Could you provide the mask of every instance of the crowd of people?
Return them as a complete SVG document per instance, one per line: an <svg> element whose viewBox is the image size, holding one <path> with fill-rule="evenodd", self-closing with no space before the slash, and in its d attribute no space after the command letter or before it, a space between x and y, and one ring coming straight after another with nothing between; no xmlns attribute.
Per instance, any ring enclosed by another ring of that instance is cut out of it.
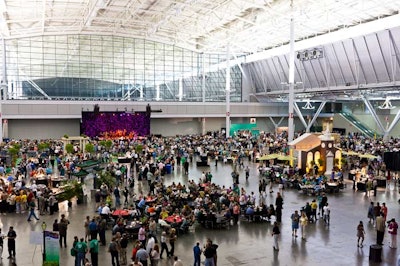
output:
<svg viewBox="0 0 400 266"><path fill-rule="evenodd" d="M315 197L291 215L293 237L297 237L297 228L302 230L301 236L305 240L305 227L310 223L315 223L320 216L328 226L330 222L330 209L325 192L325 183L334 178L312 173L300 174L299 168L289 172L284 168L278 169L260 170L258 196L253 191L248 192L239 184L238 167L245 171L247 181L250 174L244 165L243 161L256 162L259 155L277 152L287 153L289 148L287 144L286 134L263 134L259 136L238 136L227 139L217 133L204 136L183 136L172 138L155 137L127 140L114 140L110 148L103 147L100 140L91 140L94 146L94 153L81 152L76 144L73 154L64 154L63 148L60 142L47 139L48 147L46 151L38 154L38 160L27 157L28 151L39 151L40 141L11 141L2 149L6 149L16 143L20 146L21 162L15 166L3 164L0 168L0 172L5 178L1 180L1 192L0 212L28 213L27 220L40 219L35 212L36 208L40 215L57 213L57 199L50 186L37 185L34 177L36 172L50 172L45 169L51 168L72 179L78 165L88 159L98 159L116 180L114 185L101 184L96 194L96 215L84 220L85 234L83 238L75 237L71 252L75 257L76 265L89 265L86 254L90 253L90 263L94 266L98 265L97 256L100 245L108 246L113 266L127 263L131 258L133 265L157 265L165 251L167 257L175 258L174 243L180 234L188 233L190 227L197 222L207 228L214 228L221 225L234 226L242 218L248 221L273 221L274 250L279 251L278 238L282 221L283 191L290 183L293 188L301 188L301 185L314 185ZM233 162L232 185L228 187L215 185L211 171L203 173L198 182L191 180L186 184L176 183L166 186L162 180L168 168L183 167L184 174L188 174L187 164L196 160L197 156L206 156L212 160L224 163L229 159ZM382 170L383 164L381 157L385 151L400 149L400 140L391 138L387 143L380 140L368 139L356 133L340 138L340 146L345 149L374 154L379 157L367 165L369 173ZM194 248L195 262L199 261L199 254L204 254L206 265L216 265L216 247L209 241L202 249L197 243ZM60 232L60 247L67 246L67 237L68 221L63 215L60 221L55 220L52 230ZM131 159L130 165L132 172L128 173L125 166L112 161L112 154L121 154ZM274 204L266 204L265 195L272 193L275 186L279 189ZM390 234L395 237L397 230L395 219L391 219L388 225L391 229ZM362 247L363 235L360 222L357 228L358 245ZM135 242L131 257L128 257L127 244L133 237ZM349 168L362 167L360 159L348 162ZM383 210L379 216L375 211L371 218L376 222L382 214L387 219ZM107 243L106 232L110 228L112 233L111 242ZM126 215L113 215L114 210L126 210ZM343 184L343 176L340 172L337 182ZM133 234L128 230L132 226L139 230ZM162 228L158 242L158 227ZM137 181L148 181L145 186ZM137 185L137 194L133 188ZM176 258L177 266L180 260ZM121 202L121 195L125 201Z"/></svg>

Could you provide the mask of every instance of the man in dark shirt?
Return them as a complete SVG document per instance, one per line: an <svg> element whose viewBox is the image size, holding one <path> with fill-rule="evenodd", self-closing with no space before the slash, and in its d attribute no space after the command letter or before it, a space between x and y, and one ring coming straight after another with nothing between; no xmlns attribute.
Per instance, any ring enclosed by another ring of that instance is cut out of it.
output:
<svg viewBox="0 0 400 266"><path fill-rule="evenodd" d="M211 266L215 265L214 262L214 257L216 254L216 250L215 250L210 242L209 241L206 245L204 252L205 257L206 257L205 261L205 265L211 265Z"/></svg>
<svg viewBox="0 0 400 266"><path fill-rule="evenodd" d="M11 258L14 257L15 259L15 239L17 236L16 232L14 231L13 226L10 226L9 230L7 234L8 246L9 257L7 258Z"/></svg>

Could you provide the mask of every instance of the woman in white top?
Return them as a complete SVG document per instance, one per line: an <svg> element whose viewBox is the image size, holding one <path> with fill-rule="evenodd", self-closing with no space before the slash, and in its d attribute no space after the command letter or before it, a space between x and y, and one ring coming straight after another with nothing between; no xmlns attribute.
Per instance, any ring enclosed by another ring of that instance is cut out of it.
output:
<svg viewBox="0 0 400 266"><path fill-rule="evenodd" d="M153 249L152 250L150 254L151 266L158 266L160 258L160 255L159 248L158 244L155 244Z"/></svg>

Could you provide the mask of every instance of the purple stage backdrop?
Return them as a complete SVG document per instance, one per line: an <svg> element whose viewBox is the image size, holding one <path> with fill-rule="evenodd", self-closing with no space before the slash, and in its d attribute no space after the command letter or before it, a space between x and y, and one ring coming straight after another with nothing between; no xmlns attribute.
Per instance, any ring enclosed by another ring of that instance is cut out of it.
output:
<svg viewBox="0 0 400 266"><path fill-rule="evenodd" d="M91 112L82 112L81 133L87 136L92 138L97 137L116 138L123 137L142 136L146 136L150 134L150 117L144 112L129 113L121 112L101 112L97 113Z"/></svg>

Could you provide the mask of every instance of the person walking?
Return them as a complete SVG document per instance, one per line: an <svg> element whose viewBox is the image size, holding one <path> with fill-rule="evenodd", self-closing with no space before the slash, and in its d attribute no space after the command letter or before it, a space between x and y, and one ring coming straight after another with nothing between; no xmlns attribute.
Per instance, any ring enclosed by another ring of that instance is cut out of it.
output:
<svg viewBox="0 0 400 266"><path fill-rule="evenodd" d="M299 221L300 217L297 210L295 210L295 212L291 215L292 225L292 236L297 237L297 231L299 227Z"/></svg>
<svg viewBox="0 0 400 266"><path fill-rule="evenodd" d="M165 231L163 231L161 235L161 240L160 238L161 246L160 259L162 259L162 256L165 249L167 256L168 258L169 256L169 252L167 244L167 236Z"/></svg>
<svg viewBox="0 0 400 266"><path fill-rule="evenodd" d="M282 218L283 201L283 199L280 193L278 192L277 191L277 196L275 202L275 206L276 206L275 210L276 214L276 220L280 225Z"/></svg>
<svg viewBox="0 0 400 266"><path fill-rule="evenodd" d="M8 255L9 260L11 258L15 258L16 254L16 244L15 240L17 236L16 232L14 230L13 226L10 226L7 235L7 240L9 256Z"/></svg>
<svg viewBox="0 0 400 266"><path fill-rule="evenodd" d="M85 238L81 238L79 242L75 244L76 256L75 262L75 266L84 266L85 264L85 256L88 250L87 249L87 245L84 239Z"/></svg>
<svg viewBox="0 0 400 266"><path fill-rule="evenodd" d="M194 247L193 246L194 262L194 266L200 266L201 260L201 254L202 252L200 247L200 243L198 241Z"/></svg>
<svg viewBox="0 0 400 266"><path fill-rule="evenodd" d="M91 238L91 241L89 243L89 251L90 253L92 266L98 266L98 262L99 244L99 240L98 242L97 238Z"/></svg>
<svg viewBox="0 0 400 266"><path fill-rule="evenodd" d="M38 220L40 219L36 216L35 212L36 206L35 199L32 199L29 203L29 208L30 210L29 215L27 219L28 222L32 221L31 220L32 215L36 220Z"/></svg>
<svg viewBox="0 0 400 266"><path fill-rule="evenodd" d="M66 241L67 235L67 231L69 223L70 225L69 219L68 221L65 217L65 214L62 214L59 223L58 227L59 231L59 244L61 248L64 241L64 247L67 247Z"/></svg>
<svg viewBox="0 0 400 266"><path fill-rule="evenodd" d="M119 255L120 259L120 263L123 265L127 265L127 249L129 242L129 240L126 233L123 233L121 239L119 240L120 248Z"/></svg>
<svg viewBox="0 0 400 266"><path fill-rule="evenodd" d="M369 219L369 223L375 224L373 223L375 223L374 208L374 202L371 202L368 208L367 216Z"/></svg>
<svg viewBox="0 0 400 266"><path fill-rule="evenodd" d="M169 242L171 249L170 247L170 251L169 253L170 257L174 257L175 246L176 238L177 240L176 232L175 228L172 228L170 231L169 238Z"/></svg>
<svg viewBox="0 0 400 266"><path fill-rule="evenodd" d="M274 222L274 226L272 230L273 242L273 248L275 251L279 251L279 249L278 238L280 234L280 230L277 222Z"/></svg>
<svg viewBox="0 0 400 266"><path fill-rule="evenodd" d="M327 202L323 208L323 219L325 223L325 224L329 225L330 223L330 208L328 203Z"/></svg>
<svg viewBox="0 0 400 266"><path fill-rule="evenodd" d="M365 237L365 233L364 226L362 221L360 221L357 227L357 246L362 248L363 246L363 242Z"/></svg>
<svg viewBox="0 0 400 266"><path fill-rule="evenodd" d="M390 236L390 242L389 247L395 249L397 248L397 235L398 225L394 218L392 218L389 223L388 228L388 232Z"/></svg>
<svg viewBox="0 0 400 266"><path fill-rule="evenodd" d="M214 259L215 254L216 256L216 250L213 248L211 243L209 242L207 242L203 254L204 252L205 259L204 266L215 266Z"/></svg>
<svg viewBox="0 0 400 266"><path fill-rule="evenodd" d="M114 236L109 244L108 249L109 254L110 252L111 258L112 266L120 266L119 257L118 245L116 237Z"/></svg>
<svg viewBox="0 0 400 266"><path fill-rule="evenodd" d="M154 247L151 252L150 255L151 266L158 266L160 259L160 252L158 244L155 244Z"/></svg>
<svg viewBox="0 0 400 266"><path fill-rule="evenodd" d="M383 245L384 234L385 230L385 223L382 215L381 214L377 217L376 218L376 222L377 240L377 245Z"/></svg>
<svg viewBox="0 0 400 266"><path fill-rule="evenodd" d="M299 219L300 225L300 226L302 238L304 241L306 238L306 234L305 229L306 231L306 227L308 224L308 218L304 211L302 211L301 214L300 221Z"/></svg>
<svg viewBox="0 0 400 266"><path fill-rule="evenodd" d="M144 265L142 266L146 266L148 265L148 261L149 255L142 244L140 244L140 247L136 254L136 258L140 259L138 260Z"/></svg>
<svg viewBox="0 0 400 266"><path fill-rule="evenodd" d="M4 238L6 238L6 235L2 233L1 228L0 229L0 259L2 259L3 248L4 244Z"/></svg>
<svg viewBox="0 0 400 266"><path fill-rule="evenodd" d="M86 216L86 219L84 221L85 238L85 242L87 242L90 238L89 239L90 235L89 225L91 221L90 222L90 217L88 216Z"/></svg>

